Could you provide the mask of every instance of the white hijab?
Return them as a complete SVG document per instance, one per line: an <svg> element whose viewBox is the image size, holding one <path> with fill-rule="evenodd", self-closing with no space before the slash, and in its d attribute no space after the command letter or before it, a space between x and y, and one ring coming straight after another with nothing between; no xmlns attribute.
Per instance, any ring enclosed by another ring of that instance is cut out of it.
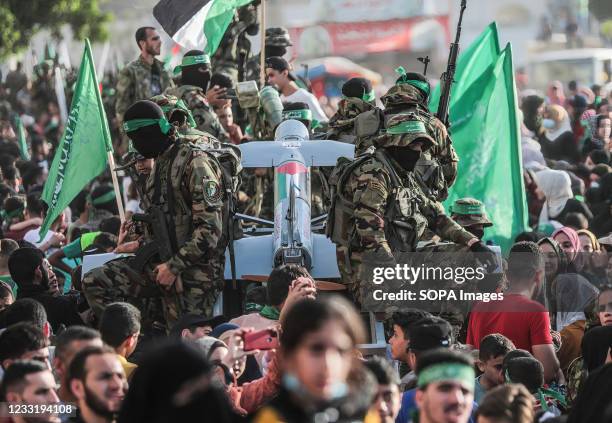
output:
<svg viewBox="0 0 612 423"><path fill-rule="evenodd" d="M539 217L539 224L544 224L559 216L569 199L573 198L573 193L571 187L571 181L569 176L566 172L557 170L543 170L534 174L539 188L544 192L546 198Z"/></svg>

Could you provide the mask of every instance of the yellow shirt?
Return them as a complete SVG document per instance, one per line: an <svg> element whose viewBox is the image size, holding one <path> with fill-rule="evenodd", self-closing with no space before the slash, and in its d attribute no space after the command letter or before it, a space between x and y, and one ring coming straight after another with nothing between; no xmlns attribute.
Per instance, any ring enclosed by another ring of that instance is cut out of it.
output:
<svg viewBox="0 0 612 423"><path fill-rule="evenodd" d="M128 362L126 358L118 354L117 353L117 358L118 358L124 370L127 379L130 379L132 373L137 367L137 365L133 363Z"/></svg>

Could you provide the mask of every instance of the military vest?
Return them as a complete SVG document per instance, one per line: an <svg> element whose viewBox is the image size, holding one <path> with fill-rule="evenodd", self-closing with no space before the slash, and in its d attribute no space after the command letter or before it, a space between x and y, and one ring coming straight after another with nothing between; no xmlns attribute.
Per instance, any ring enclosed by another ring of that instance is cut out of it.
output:
<svg viewBox="0 0 612 423"><path fill-rule="evenodd" d="M326 229L326 234L334 243L352 248L358 248L359 242L357 235L353 213L355 206L351 198L343 193L355 169L359 168L364 171L379 169L381 165L389 173L392 188L385 211L385 237L392 251L405 252L415 251L417 243L428 225L427 220L420 210L419 204L422 200L422 193L415 180L411 178L401 179L395 169L386 156L381 150L371 150L352 161L345 158L340 159L330 178L330 188L331 202Z"/></svg>
<svg viewBox="0 0 612 423"><path fill-rule="evenodd" d="M220 142L217 149L212 149L208 146L193 142L194 140L179 138L167 153L169 155L161 160L156 160L154 172L147 180L147 192L152 204L162 204L167 215L171 236L174 235L175 245L179 247L191 239L193 231L192 202L192 196L187 186L183 182L184 176L188 166L193 158L197 155L206 155L209 163L213 170L218 175L224 191L222 216L223 226L223 235L219 243L219 248L225 248L233 234L229 233L233 216L233 201L239 185L240 161L240 153L235 146L228 147Z"/></svg>

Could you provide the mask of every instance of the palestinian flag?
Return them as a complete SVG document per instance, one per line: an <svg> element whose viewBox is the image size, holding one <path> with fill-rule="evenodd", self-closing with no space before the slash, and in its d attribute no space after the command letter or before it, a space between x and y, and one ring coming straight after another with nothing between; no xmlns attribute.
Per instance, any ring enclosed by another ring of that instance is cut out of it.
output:
<svg viewBox="0 0 612 423"><path fill-rule="evenodd" d="M162 27L173 40L187 50L194 49L202 50L210 56L214 54L233 18L236 9L252 2L254 0L160 0L153 9L153 14Z"/></svg>

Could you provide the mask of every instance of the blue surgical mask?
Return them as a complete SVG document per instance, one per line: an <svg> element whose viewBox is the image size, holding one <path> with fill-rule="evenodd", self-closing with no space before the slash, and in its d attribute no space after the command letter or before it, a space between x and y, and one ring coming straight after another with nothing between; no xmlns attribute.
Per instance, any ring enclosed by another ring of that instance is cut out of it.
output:
<svg viewBox="0 0 612 423"><path fill-rule="evenodd" d="M543 119L543 127L547 129L552 129L556 126L556 122L554 120L550 119Z"/></svg>

